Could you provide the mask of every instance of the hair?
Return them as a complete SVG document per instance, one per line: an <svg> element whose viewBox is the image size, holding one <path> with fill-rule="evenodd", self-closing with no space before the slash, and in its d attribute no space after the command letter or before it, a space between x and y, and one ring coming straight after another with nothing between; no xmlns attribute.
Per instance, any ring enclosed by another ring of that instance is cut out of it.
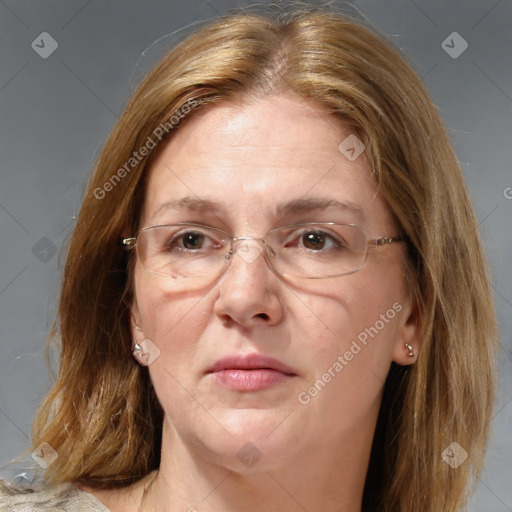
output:
<svg viewBox="0 0 512 512"><path fill-rule="evenodd" d="M363 496L363 511L406 512L413 506L417 512L457 511L466 503L482 467L493 406L497 333L490 281L476 222L459 165L439 115L416 73L384 38L358 21L319 9L300 9L277 16L246 13L226 15L193 33L163 57L137 88L106 142L90 179L68 250L56 323L50 334L49 344L60 341L61 359L57 381L38 411L33 428L33 447L46 440L60 455L46 470L44 477L48 483L75 482L99 488L123 487L139 479L159 466L163 414L146 370L131 358L130 308L133 298L132 268L133 256L117 244L120 234L137 232L144 199L144 180L156 149L145 152L140 148L159 145L174 133L176 119L189 118L209 105L290 93L325 106L332 117L342 119L366 146L365 154L380 191L409 244L406 283L422 317L422 341L416 364L402 367L393 362L385 385ZM467 452L467 460L455 470L443 460L443 452L455 441Z"/></svg>

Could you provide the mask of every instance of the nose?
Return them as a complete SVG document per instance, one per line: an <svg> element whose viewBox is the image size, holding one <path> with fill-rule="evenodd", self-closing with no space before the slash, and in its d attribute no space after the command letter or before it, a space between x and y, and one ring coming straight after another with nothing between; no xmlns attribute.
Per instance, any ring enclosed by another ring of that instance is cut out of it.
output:
<svg viewBox="0 0 512 512"><path fill-rule="evenodd" d="M275 325L281 320L283 313L280 293L283 283L272 271L265 257L266 245L264 239L257 239L250 237L240 237L233 240L229 257L231 261L230 266L219 282L219 293L214 306L214 311L223 321L233 322L246 328L255 327L262 324Z"/></svg>

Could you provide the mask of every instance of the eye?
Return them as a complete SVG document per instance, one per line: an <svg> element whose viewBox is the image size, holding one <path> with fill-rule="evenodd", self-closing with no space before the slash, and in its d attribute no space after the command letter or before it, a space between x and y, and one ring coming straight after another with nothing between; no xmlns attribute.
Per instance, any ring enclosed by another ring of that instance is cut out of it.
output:
<svg viewBox="0 0 512 512"><path fill-rule="evenodd" d="M308 231L303 234L301 238L302 243L305 248L312 250L320 250L324 249L326 245L329 241L332 242L332 239L325 233L318 231Z"/></svg>
<svg viewBox="0 0 512 512"><path fill-rule="evenodd" d="M288 248L292 247L303 248L309 251L316 252L346 247L346 245L343 241L332 235L324 231L313 229L309 229L292 235L284 245Z"/></svg>
<svg viewBox="0 0 512 512"><path fill-rule="evenodd" d="M199 231L194 230L192 231L187 231L175 234L169 237L166 246L166 250L177 251L187 251L196 252L215 249L222 247L222 242L214 239L213 236L209 236L209 234Z"/></svg>
<svg viewBox="0 0 512 512"><path fill-rule="evenodd" d="M204 234L197 232L188 232L180 236L181 244L185 249L189 250L193 250L202 248L205 243L206 238Z"/></svg>

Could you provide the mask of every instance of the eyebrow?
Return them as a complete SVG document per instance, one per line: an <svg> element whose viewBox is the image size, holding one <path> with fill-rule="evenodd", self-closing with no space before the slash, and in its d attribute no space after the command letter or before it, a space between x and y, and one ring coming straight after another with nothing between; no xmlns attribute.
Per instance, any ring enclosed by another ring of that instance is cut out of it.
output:
<svg viewBox="0 0 512 512"><path fill-rule="evenodd" d="M303 213L318 210L324 210L328 208L334 208L344 210L354 211L357 215L363 219L365 218L363 207L350 201L324 198L314 198L300 199L290 201L278 206L277 210L280 215L285 215L289 213Z"/></svg>
<svg viewBox="0 0 512 512"><path fill-rule="evenodd" d="M304 213L331 208L352 211L363 220L366 218L363 207L350 201L324 198L304 198L289 201L276 206L275 211L279 217L283 217L291 213L294 214ZM155 211L151 217L155 217L163 211L169 209L191 211L204 211L217 212L223 208L219 203L191 196L186 196L179 199L166 202L159 206Z"/></svg>
<svg viewBox="0 0 512 512"><path fill-rule="evenodd" d="M165 210L172 209L177 210L200 211L214 211L219 209L221 207L217 203L191 196L186 196L181 198L163 203L153 212L152 217L156 216Z"/></svg>

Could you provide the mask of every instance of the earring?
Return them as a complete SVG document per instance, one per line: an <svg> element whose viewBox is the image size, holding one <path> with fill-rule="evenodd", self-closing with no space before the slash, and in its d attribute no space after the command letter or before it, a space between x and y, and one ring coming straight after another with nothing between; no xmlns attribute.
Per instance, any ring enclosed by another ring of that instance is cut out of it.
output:
<svg viewBox="0 0 512 512"><path fill-rule="evenodd" d="M133 357L137 360L137 362L143 366L148 366L148 354L144 352L142 346L139 344L134 340L132 346L132 353Z"/></svg>
<svg viewBox="0 0 512 512"><path fill-rule="evenodd" d="M148 366L147 355L144 351L142 346L135 340L134 340L132 344L132 355L136 360L137 362L143 366ZM135 327L137 331L142 332L142 330L139 326L135 324Z"/></svg>
<svg viewBox="0 0 512 512"><path fill-rule="evenodd" d="M405 343L405 347L409 350L408 356L413 357L414 357L413 348L410 344Z"/></svg>

